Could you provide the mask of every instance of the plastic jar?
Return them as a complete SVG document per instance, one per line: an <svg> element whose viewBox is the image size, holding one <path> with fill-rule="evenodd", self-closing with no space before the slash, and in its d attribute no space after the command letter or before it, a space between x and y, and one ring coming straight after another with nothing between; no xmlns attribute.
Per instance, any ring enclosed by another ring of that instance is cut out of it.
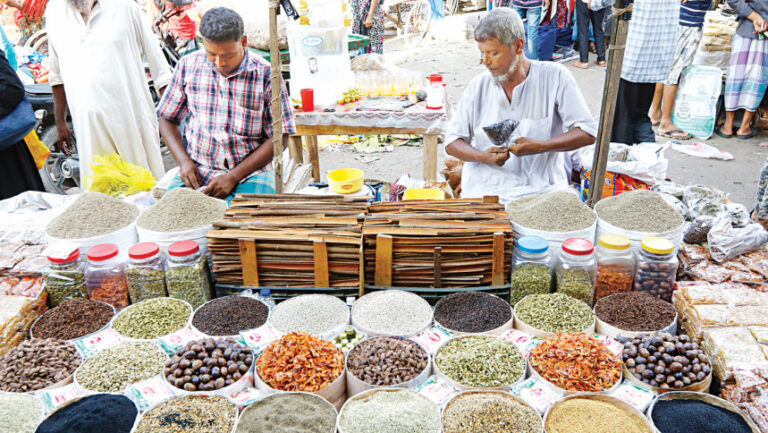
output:
<svg viewBox="0 0 768 433"><path fill-rule="evenodd" d="M87 253L88 263L85 272L86 285L89 298L93 300L105 302L113 306L118 310L130 305L130 300L125 271L125 265L119 256L119 247L114 244L100 244L89 249Z"/></svg>
<svg viewBox="0 0 768 433"><path fill-rule="evenodd" d="M168 248L168 259L166 265L166 283L169 296L189 302L195 309L212 298L210 281L206 259L201 253L197 242L192 240L174 242Z"/></svg>
<svg viewBox="0 0 768 433"><path fill-rule="evenodd" d="M55 307L66 300L73 299L84 299L88 296L85 281L85 262L81 258L79 247L69 251L61 251L49 252L48 259L48 263L44 271L46 284L45 285L48 296L48 301L51 308Z"/></svg>
<svg viewBox="0 0 768 433"><path fill-rule="evenodd" d="M126 269L126 273L130 297L133 303L137 303L147 299L167 296L165 280L165 257L161 252L158 244L153 242L143 242L131 247L128 252L129 258L129 262Z"/></svg>
<svg viewBox="0 0 768 433"><path fill-rule="evenodd" d="M634 280L634 290L648 292L651 296L670 302L675 287L676 277L679 262L674 250L674 245L670 240L659 237L647 237L642 240L640 249L637 254L637 263Z"/></svg>
<svg viewBox="0 0 768 433"><path fill-rule="evenodd" d="M510 293L510 304L514 305L528 295L549 293L551 288L552 272L549 250L549 244L547 240L538 236L524 236L518 239L512 262L512 269Z"/></svg>
<svg viewBox="0 0 768 433"><path fill-rule="evenodd" d="M597 268L594 303L603 297L622 292L628 292L632 290L635 264L635 257L631 247L631 240L625 236L615 235L604 235L599 238L596 252Z"/></svg>
<svg viewBox="0 0 768 433"><path fill-rule="evenodd" d="M588 240L576 238L571 238L563 241L558 263L555 270L557 288L557 292L565 294L582 301L592 306L593 304L597 265L594 255L594 244Z"/></svg>

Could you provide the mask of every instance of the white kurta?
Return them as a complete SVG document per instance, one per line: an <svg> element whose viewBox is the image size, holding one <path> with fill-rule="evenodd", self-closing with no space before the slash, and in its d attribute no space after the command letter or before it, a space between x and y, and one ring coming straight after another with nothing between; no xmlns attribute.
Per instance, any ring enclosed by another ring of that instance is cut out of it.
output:
<svg viewBox="0 0 768 433"><path fill-rule="evenodd" d="M137 5L131 0L99 0L86 23L79 12L72 8L66 0L50 0L45 14L51 64L50 81L51 86L63 84L74 126L80 160L81 177L91 172L89 164L92 156L116 153L128 162L149 169L157 180L165 173L160 148L158 124L147 82L143 58L147 59L155 85L162 88L170 82L171 71L160 49L159 42L145 22Z"/></svg>
<svg viewBox="0 0 768 433"><path fill-rule="evenodd" d="M494 146L482 128L507 119L513 119L520 122L515 135L540 140L546 140L560 135L574 128L579 128L594 137L597 133L597 122L591 115L579 88L571 73L562 65L556 63L532 61L526 80L514 88L511 103L500 84L496 82L488 71L474 78L464 92L462 99L447 128L445 143L449 144L460 138L482 151ZM518 157L512 154L503 167L473 162L464 162L462 174L462 197L481 197L485 195L498 195L504 203L523 196L568 188L573 164L572 159L577 151L567 152L554 152Z"/></svg>

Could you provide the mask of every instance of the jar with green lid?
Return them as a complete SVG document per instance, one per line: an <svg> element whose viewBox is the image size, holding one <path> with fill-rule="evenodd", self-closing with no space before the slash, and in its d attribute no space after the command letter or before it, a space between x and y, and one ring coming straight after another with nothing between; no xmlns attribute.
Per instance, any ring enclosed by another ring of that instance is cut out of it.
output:
<svg viewBox="0 0 768 433"><path fill-rule="evenodd" d="M197 242L192 240L174 242L168 249L168 259L166 263L166 283L169 296L189 302L194 309L212 299L210 278L206 259L201 253Z"/></svg>
<svg viewBox="0 0 768 433"><path fill-rule="evenodd" d="M513 257L510 293L510 304L514 305L528 295L549 293L551 288L552 270L550 262L549 245L547 240L538 236L523 236L518 240Z"/></svg>
<svg viewBox="0 0 768 433"><path fill-rule="evenodd" d="M674 244L670 240L659 237L648 237L642 240L641 247L636 256L637 264L634 279L634 290L647 292L652 296L670 302L675 286L679 262L675 252Z"/></svg>
<svg viewBox="0 0 768 433"><path fill-rule="evenodd" d="M625 236L608 234L601 236L598 240L598 245L596 251L596 259L598 264L594 299L595 304L601 298L617 293L631 291L633 287L633 282L635 262L635 257L631 247L631 240Z"/></svg>
<svg viewBox="0 0 768 433"><path fill-rule="evenodd" d="M48 254L48 263L44 271L45 279L45 287L48 294L48 301L51 308L55 307L66 300L75 299L87 299L87 290L85 280L85 262L81 258L79 248L67 248L65 249L51 249Z"/></svg>
<svg viewBox="0 0 768 433"><path fill-rule="evenodd" d="M586 303L591 307L593 303L597 268L597 263L594 254L594 244L589 240L577 238L572 238L563 241L558 263L555 270L556 278L556 292L565 294Z"/></svg>
<svg viewBox="0 0 768 433"><path fill-rule="evenodd" d="M132 303L137 303L147 299L167 296L165 278L165 258L160 249L158 244L153 242L143 242L131 247L128 252L129 260L126 271L130 296Z"/></svg>

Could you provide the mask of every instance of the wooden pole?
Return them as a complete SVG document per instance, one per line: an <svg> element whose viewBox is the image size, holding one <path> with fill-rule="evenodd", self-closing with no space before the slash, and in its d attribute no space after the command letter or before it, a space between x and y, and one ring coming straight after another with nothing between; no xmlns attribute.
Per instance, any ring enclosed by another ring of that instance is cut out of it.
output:
<svg viewBox="0 0 768 433"><path fill-rule="evenodd" d="M271 64L271 109L273 117L273 144L274 148L273 161L275 176L275 189L277 194L281 194L283 189L283 172L282 161L283 145L282 122L282 112L281 99L282 95L281 74L281 62L278 42L277 29L277 13L280 6L277 0L270 0L269 5L270 56Z"/></svg>
<svg viewBox="0 0 768 433"><path fill-rule="evenodd" d="M614 14L608 53L608 65L603 95L599 128L595 148L591 177L589 205L594 206L602 198L605 182L605 175L614 119L618 92L629 23L632 4L627 7L628 0L616 0L614 7Z"/></svg>

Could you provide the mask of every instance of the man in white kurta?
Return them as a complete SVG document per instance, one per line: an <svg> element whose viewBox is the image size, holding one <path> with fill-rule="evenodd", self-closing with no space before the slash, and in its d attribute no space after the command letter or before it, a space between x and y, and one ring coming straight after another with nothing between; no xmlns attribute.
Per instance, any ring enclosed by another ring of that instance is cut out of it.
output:
<svg viewBox="0 0 768 433"><path fill-rule="evenodd" d="M523 54L525 32L520 18L508 8L498 8L490 12L478 25L475 34L487 71L472 80L465 91L461 101L447 128L445 141L447 153L464 161L461 184L463 197L481 197L485 195L498 195L504 203L523 196L568 188L577 148L592 144L597 133L597 126L573 77L565 67L556 63L527 60ZM514 136L519 138L507 149L494 145L484 131L484 127L509 119L520 122Z"/></svg>
<svg viewBox="0 0 768 433"><path fill-rule="evenodd" d="M171 71L162 53L158 41L144 20L137 4L131 0L51 0L47 5L46 18L51 66L50 81L56 101L56 119L59 132L59 148L66 152L72 139L65 123L68 105L72 117L79 155L81 176L89 175L91 156L116 153L128 162L146 168L158 179L164 174L157 120L148 86L143 59L148 62L154 82L158 89L164 88L171 79Z"/></svg>

